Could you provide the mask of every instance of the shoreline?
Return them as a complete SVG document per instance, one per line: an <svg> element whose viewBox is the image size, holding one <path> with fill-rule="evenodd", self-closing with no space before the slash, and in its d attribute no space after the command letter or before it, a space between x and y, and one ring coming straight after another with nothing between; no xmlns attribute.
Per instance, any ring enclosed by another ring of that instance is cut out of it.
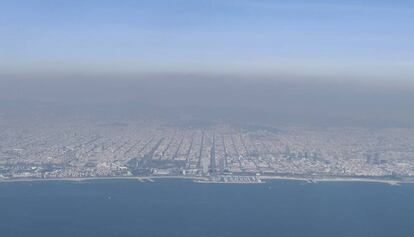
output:
<svg viewBox="0 0 414 237"><path fill-rule="evenodd" d="M153 182L158 179L175 179L192 180L197 183L222 184L253 184L255 183L221 182L215 182L210 180L208 176L115 176L113 177L100 177L64 178L0 178L0 183L13 182L28 182L51 181L59 181L78 182L98 180L135 180L141 182ZM276 180L297 181L301 181L309 183L330 182L354 182L377 183L381 183L390 185L409 184L414 184L414 179L406 180L381 179L381 177L366 178L356 177L311 177L277 176L270 176L258 176L264 183L268 180Z"/></svg>
<svg viewBox="0 0 414 237"><path fill-rule="evenodd" d="M375 183L381 183L390 185L409 184L414 184L414 180L402 180L382 179L378 177L376 178L368 178L352 177L346 178L348 177L299 177L277 176L262 176L261 179L264 180L282 180L303 181L309 183L335 182L354 182Z"/></svg>
<svg viewBox="0 0 414 237"><path fill-rule="evenodd" d="M59 181L78 182L98 180L134 180L142 182L153 182L155 178L156 179L176 179L199 180L204 180L208 179L205 177L199 176L201 177L193 176L115 176L111 177L93 177L71 178L72 177L64 178L10 178L0 178L0 183L13 182L30 182L53 181Z"/></svg>

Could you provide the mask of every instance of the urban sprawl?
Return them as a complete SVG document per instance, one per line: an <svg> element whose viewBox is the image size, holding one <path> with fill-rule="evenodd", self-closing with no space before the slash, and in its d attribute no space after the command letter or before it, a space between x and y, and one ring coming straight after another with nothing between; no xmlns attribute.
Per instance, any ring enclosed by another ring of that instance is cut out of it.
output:
<svg viewBox="0 0 414 237"><path fill-rule="evenodd" d="M224 182L255 182L260 177L349 177L400 179L414 177L414 128L384 128L380 129L352 127L336 128L284 127L280 128L253 126L236 126L225 123L217 123L210 126L182 125L172 124L160 121L142 120L104 123L96 121L32 122L7 121L0 124L0 179L44 179L110 177L201 177L211 181Z"/></svg>

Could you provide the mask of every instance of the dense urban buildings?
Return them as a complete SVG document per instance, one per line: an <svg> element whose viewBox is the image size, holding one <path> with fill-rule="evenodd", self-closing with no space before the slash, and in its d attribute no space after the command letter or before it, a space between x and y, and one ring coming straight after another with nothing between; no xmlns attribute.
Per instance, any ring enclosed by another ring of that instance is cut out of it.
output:
<svg viewBox="0 0 414 237"><path fill-rule="evenodd" d="M142 120L107 122L88 120L72 120L55 122L17 121L2 121L0 137L0 179L23 178L74 178L97 177L159 176L218 177L267 176L305 177L369 177L398 179L414 176L414 129L406 128L383 128L333 127L329 128L307 127L282 127L278 128L249 125L238 125L222 122L211 124L202 124L187 122L174 123L162 121Z"/></svg>

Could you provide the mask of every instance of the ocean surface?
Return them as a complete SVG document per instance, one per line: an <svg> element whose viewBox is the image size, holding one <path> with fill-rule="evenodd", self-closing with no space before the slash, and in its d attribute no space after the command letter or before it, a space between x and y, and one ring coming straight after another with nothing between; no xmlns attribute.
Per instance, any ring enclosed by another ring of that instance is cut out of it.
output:
<svg viewBox="0 0 414 237"><path fill-rule="evenodd" d="M190 180L173 180L169 179L142 183L135 180L101 180L77 182L61 181L0 183L0 237L25 236L35 237L98 236L159 236L178 237L195 236L199 237L210 236L218 237L263 236L322 237L326 236L379 237L407 237L414 236L414 184L407 184L399 186L371 183L328 182L324 183L310 184L298 181L271 181L264 184L206 184L194 183Z"/></svg>

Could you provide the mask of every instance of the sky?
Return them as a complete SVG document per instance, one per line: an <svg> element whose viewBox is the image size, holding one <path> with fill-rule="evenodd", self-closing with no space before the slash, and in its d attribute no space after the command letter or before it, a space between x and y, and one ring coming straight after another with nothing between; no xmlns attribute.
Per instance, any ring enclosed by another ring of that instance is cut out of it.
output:
<svg viewBox="0 0 414 237"><path fill-rule="evenodd" d="M285 0L164 0L0 0L0 117L14 114L23 117L31 111L37 116L50 113L65 114L89 113L117 115L132 113L205 118L239 120L269 123L296 121L300 124L414 126L414 112L411 108L414 100L414 1L357 0Z"/></svg>
<svg viewBox="0 0 414 237"><path fill-rule="evenodd" d="M282 75L336 78L355 78L365 80L402 80L414 83L414 1L406 0L366 0L362 1L350 0L294 0L288 1L272 0L144 0L138 1L114 0L0 0L0 73L34 74L39 73L131 73L217 73Z"/></svg>

